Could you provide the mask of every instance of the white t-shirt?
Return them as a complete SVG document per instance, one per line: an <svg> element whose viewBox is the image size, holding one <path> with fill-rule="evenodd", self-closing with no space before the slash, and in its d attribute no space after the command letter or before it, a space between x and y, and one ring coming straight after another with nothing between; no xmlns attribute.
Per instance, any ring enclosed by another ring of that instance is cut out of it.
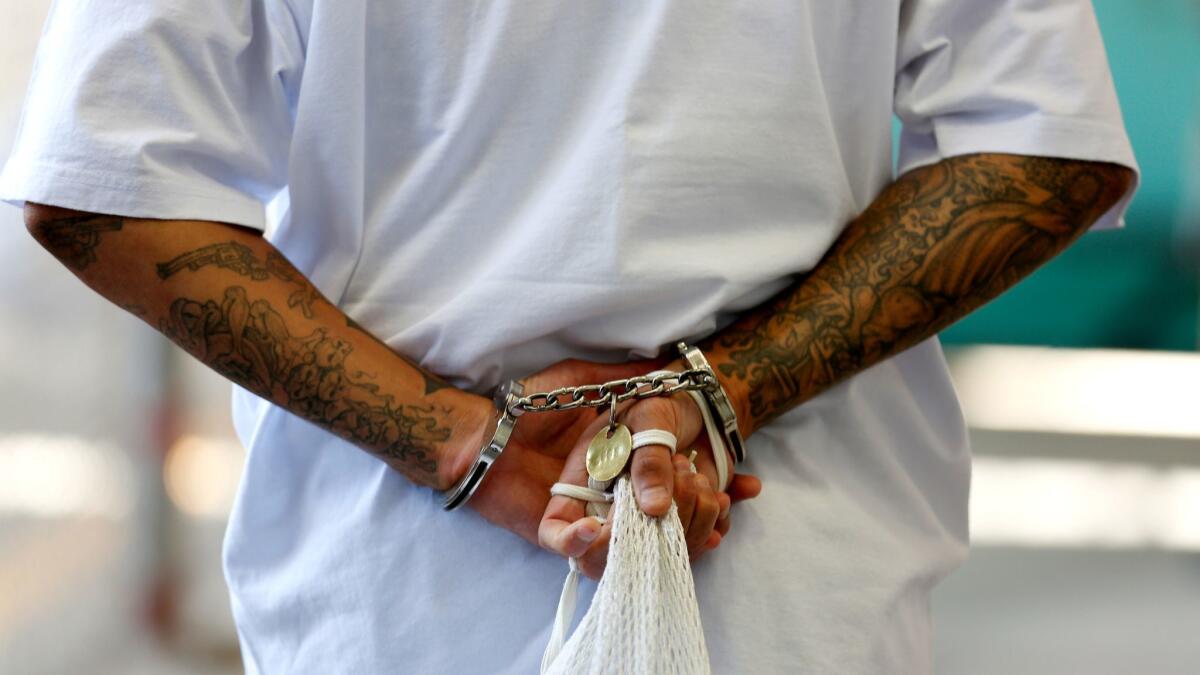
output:
<svg viewBox="0 0 1200 675"><path fill-rule="evenodd" d="M820 259L839 232L892 179L892 114L903 120L900 171L962 153L994 151L1133 163L1090 3L1085 0L681 1L562 2L549 0L458 2L330 0L57 0L43 38L21 131L0 183L0 197L131 216L225 221L265 229L270 239L352 317L401 352L461 386L481 393L568 356L607 360L652 355L663 345L707 335L785 286ZM704 625L716 673L912 673L931 670L929 590L966 555L969 460L965 429L938 343L932 339L829 390L751 437L748 469L764 478L763 496L735 508L731 536L694 568ZM247 669L252 673L535 673L567 564L464 510L445 514L436 493L411 485L372 456L240 390L234 418L250 455L226 539L225 565ZM1125 201L1101 225L1117 224Z"/></svg>

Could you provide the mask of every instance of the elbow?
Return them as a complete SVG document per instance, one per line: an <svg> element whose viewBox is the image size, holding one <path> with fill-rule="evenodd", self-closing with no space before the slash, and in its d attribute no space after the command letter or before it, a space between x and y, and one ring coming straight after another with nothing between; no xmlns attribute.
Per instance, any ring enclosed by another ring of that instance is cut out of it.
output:
<svg viewBox="0 0 1200 675"><path fill-rule="evenodd" d="M1132 188L1136 179L1135 172L1130 168L1123 166L1118 166L1121 189L1122 193L1127 191Z"/></svg>
<svg viewBox="0 0 1200 675"><path fill-rule="evenodd" d="M1119 203L1134 185L1136 176L1133 170L1123 165L1099 162L1074 162L1071 170L1067 175L1071 177L1059 191L1057 195L1067 221L1076 237L1087 231L1103 216Z"/></svg>
<svg viewBox="0 0 1200 675"><path fill-rule="evenodd" d="M25 225L28 232L36 239L40 239L40 235L44 233L46 223L48 219L48 214L44 211L47 207L37 204L27 202L24 207L23 213Z"/></svg>
<svg viewBox="0 0 1200 675"><path fill-rule="evenodd" d="M1096 202L1097 207L1094 211L1093 220L1097 219L1106 212L1115 206L1128 192L1133 187L1135 180L1134 170L1122 165L1103 163L1097 163L1095 167L1095 173L1099 176L1101 184L1100 195Z"/></svg>
<svg viewBox="0 0 1200 675"><path fill-rule="evenodd" d="M55 228L55 224L66 218L82 215L78 212L58 207L26 202L23 211L24 220L28 233L44 245L51 231Z"/></svg>
<svg viewBox="0 0 1200 675"><path fill-rule="evenodd" d="M44 248L60 261L78 273L97 260L96 250L105 235L122 229L123 221L119 217L80 212L58 207L31 203L27 203L24 209L24 218L27 230Z"/></svg>

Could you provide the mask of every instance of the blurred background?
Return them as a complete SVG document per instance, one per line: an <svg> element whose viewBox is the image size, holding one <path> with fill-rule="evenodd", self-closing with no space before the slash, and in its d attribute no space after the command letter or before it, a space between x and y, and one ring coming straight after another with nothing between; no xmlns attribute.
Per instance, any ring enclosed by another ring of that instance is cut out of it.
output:
<svg viewBox="0 0 1200 675"><path fill-rule="evenodd" d="M1200 4L1192 0L1095 0L1144 182L1123 231L1091 234L1033 278L943 335L976 447L971 513L974 546L971 560L934 593L938 673L1200 673L1200 296ZM220 563L220 543L244 457L229 422L229 388L221 379L188 360L136 320L94 296L27 237L17 209L0 208L0 495L0 673L238 673L241 669ZM9 151L48 0L6 0L0 25L0 158Z"/></svg>

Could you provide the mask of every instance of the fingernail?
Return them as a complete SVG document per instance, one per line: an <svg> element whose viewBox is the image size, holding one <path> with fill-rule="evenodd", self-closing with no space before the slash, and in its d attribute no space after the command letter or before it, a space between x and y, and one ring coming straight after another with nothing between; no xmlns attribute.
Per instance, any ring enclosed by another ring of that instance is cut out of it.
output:
<svg viewBox="0 0 1200 675"><path fill-rule="evenodd" d="M579 529L578 536L582 541L590 543L598 537L600 533L598 529L587 527Z"/></svg>
<svg viewBox="0 0 1200 675"><path fill-rule="evenodd" d="M665 487L659 486L655 486L642 492L642 496L643 507L648 507L652 508L666 506L669 496Z"/></svg>
<svg viewBox="0 0 1200 675"><path fill-rule="evenodd" d="M706 490L710 488L710 484L706 476L700 474L696 476L696 483L699 488Z"/></svg>

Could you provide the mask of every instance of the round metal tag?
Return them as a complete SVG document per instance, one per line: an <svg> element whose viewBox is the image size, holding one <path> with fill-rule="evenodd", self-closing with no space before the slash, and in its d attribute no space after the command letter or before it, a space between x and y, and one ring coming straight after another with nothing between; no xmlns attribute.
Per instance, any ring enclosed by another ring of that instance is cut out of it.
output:
<svg viewBox="0 0 1200 675"><path fill-rule="evenodd" d="M597 481L606 482L616 478L623 470L629 459L632 449L632 438L630 430L623 424L618 424L609 438L609 427L602 428L594 437L589 444L586 455L586 466L589 476Z"/></svg>

